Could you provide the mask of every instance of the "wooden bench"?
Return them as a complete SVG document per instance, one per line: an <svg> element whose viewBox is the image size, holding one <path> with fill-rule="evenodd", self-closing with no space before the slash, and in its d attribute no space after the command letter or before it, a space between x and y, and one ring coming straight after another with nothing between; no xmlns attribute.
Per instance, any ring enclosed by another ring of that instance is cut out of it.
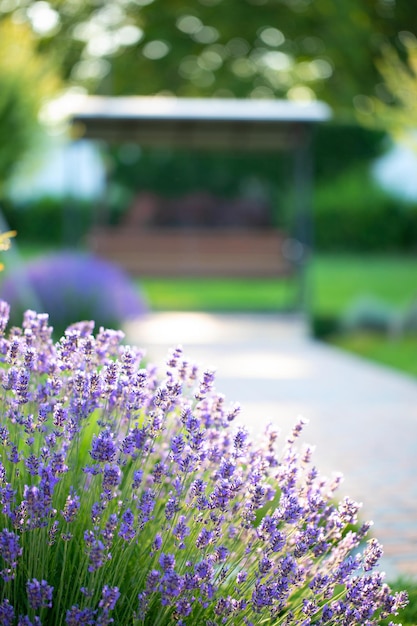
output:
<svg viewBox="0 0 417 626"><path fill-rule="evenodd" d="M88 245L97 255L117 263L133 275L141 276L252 277L287 277L294 272L295 266L286 253L288 246L287 236L282 231L271 229L260 230L228 229L201 229L167 228L131 229L124 227L104 227L95 229L88 238Z"/></svg>

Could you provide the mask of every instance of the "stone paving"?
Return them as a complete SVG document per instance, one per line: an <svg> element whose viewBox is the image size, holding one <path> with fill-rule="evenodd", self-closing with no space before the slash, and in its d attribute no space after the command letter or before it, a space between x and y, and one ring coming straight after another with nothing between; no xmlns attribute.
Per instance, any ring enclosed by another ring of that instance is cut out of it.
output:
<svg viewBox="0 0 417 626"><path fill-rule="evenodd" d="M158 364L163 364L170 348L182 344L186 357L205 367L212 367L217 370L216 387L231 402L238 401L242 406L241 420L256 434L266 422L273 422L286 434L300 415L310 419L303 436L304 441L315 445L315 462L321 472L329 476L336 472L343 472L344 480L338 496L348 495L363 503L362 518L374 521L373 533L384 545L385 551L382 566L390 580L398 575L417 576L417 380L324 345L309 338L302 319L272 315L185 313L156 313L126 327L128 341L146 349L148 358Z"/></svg>

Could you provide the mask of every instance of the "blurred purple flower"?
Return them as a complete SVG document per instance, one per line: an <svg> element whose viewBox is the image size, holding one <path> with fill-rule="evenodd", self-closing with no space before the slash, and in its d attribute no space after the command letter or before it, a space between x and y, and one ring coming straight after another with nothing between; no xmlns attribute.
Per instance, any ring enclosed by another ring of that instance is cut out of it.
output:
<svg viewBox="0 0 417 626"><path fill-rule="evenodd" d="M125 321L143 315L147 309L144 297L122 269L115 265L90 254L67 251L43 256L15 269L9 268L0 288L0 297L9 303L11 310L11 320L13 324L20 325L23 313L27 309L45 310L48 314L50 322L57 332L62 334L67 327L74 323L84 320L94 320L97 327L118 327Z"/></svg>

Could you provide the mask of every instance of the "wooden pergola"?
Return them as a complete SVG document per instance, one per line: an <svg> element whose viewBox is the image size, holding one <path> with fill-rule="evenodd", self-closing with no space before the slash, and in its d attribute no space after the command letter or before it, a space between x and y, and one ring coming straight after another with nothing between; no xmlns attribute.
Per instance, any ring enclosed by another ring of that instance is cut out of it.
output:
<svg viewBox="0 0 417 626"><path fill-rule="evenodd" d="M214 151L226 150L238 152L258 151L276 153L284 151L293 157L294 212L296 228L293 233L250 232L237 244L232 233L182 232L119 232L100 229L91 236L90 243L97 253L119 262L129 270L141 274L165 274L218 275L282 276L295 269L300 279L300 301L304 308L306 297L305 271L312 245L311 191L312 185L311 140L314 126L331 118L331 113L327 105L317 101L305 103L280 100L206 99L166 97L114 97L86 96L77 99L70 107L70 117L75 137L114 143L134 142L143 147ZM165 250L166 262L161 262L161 250ZM155 256L154 264L150 261L153 252Z"/></svg>

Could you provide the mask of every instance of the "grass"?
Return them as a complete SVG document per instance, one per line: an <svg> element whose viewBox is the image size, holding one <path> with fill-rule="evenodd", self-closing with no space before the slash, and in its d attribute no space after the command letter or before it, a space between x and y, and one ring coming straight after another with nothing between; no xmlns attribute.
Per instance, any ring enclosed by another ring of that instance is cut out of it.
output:
<svg viewBox="0 0 417 626"><path fill-rule="evenodd" d="M339 316L355 299L365 295L371 295L388 303L402 308L410 304L417 295L417 260L411 257L389 256L337 255L317 255L312 268L312 280L314 291L314 299L313 308L315 312L319 313Z"/></svg>
<svg viewBox="0 0 417 626"><path fill-rule="evenodd" d="M312 296L311 307L314 314L338 316L357 298L370 294L393 305L402 308L410 304L417 293L417 262L409 257L401 257L337 255L316 255L309 272L308 281ZM297 296L297 286L292 281L280 281L273 279L248 280L226 279L170 279L142 278L140 282L153 310L270 311L274 311L283 306L293 304Z"/></svg>
<svg viewBox="0 0 417 626"><path fill-rule="evenodd" d="M402 337L394 338L387 337L376 333L369 333L360 332L347 335L340 335L330 338L330 343L341 348L382 364L402 371L411 375L417 377L417 335L407 335Z"/></svg>
<svg viewBox="0 0 417 626"><path fill-rule="evenodd" d="M139 281L153 310L168 310L229 311L274 311L291 306L296 297L297 289L293 281L278 281L274 279L256 279L188 278L163 279L157 278L144 278Z"/></svg>
<svg viewBox="0 0 417 626"><path fill-rule="evenodd" d="M312 309L314 313L339 316L354 299L369 294L400 307L408 306L417 294L417 263L411 258L400 258L341 256L332 255L328 256L317 256L312 265L309 276L309 281L312 293ZM296 295L296 285L290 281L278 281L274 279L247 280L229 279L165 279L143 278L141 282L152 307L156 310L174 309L179 310L250 310L254 311L275 310L280 306L294 302Z"/></svg>

